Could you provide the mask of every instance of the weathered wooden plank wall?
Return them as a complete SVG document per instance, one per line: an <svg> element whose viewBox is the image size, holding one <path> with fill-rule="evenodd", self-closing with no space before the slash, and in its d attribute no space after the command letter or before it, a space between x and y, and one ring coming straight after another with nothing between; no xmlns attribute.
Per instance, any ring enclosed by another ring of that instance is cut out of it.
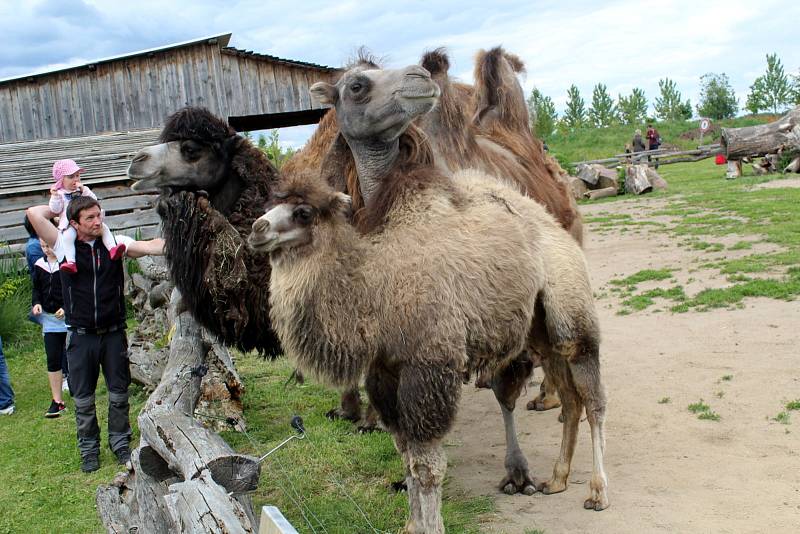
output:
<svg viewBox="0 0 800 534"><path fill-rule="evenodd" d="M319 80L328 80L333 73L332 69L311 66L228 48L220 48L218 43L196 43L190 46L170 49L72 69L47 75L18 79L0 83L0 143L90 135L107 132L155 128L161 125L166 116L187 105L203 106L222 117L298 112L321 108L309 95L309 86Z"/></svg>

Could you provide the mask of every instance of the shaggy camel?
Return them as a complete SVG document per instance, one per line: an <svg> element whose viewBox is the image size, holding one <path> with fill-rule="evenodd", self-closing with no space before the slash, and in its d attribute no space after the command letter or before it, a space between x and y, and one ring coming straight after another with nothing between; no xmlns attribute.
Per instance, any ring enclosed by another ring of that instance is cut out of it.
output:
<svg viewBox="0 0 800 534"><path fill-rule="evenodd" d="M225 343L246 351L255 349L270 356L283 353L277 338L270 326L268 307L269 262L267 256L255 254L245 246L245 239L254 220L263 213L263 208L271 199L271 189L277 179L277 172L265 155L223 121L202 108L183 108L168 118L160 136L161 144L143 149L133 158L127 174L137 181L132 188L137 191L160 189L162 193L156 208L162 219L166 256L172 279L181 293L184 305L200 323Z"/></svg>
<svg viewBox="0 0 800 534"><path fill-rule="evenodd" d="M580 243L582 239L582 222L573 198L559 178L561 169L543 150L541 142L532 136L529 128L527 106L516 74L523 69L521 60L498 47L486 52L480 51L476 57L475 86L454 82L448 78L449 59L442 48L423 54L421 65L431 73L441 92L441 98L435 109L414 121L427 134L440 170L448 174L467 168L478 168L494 176L502 176L522 192L542 203ZM325 158L324 173L330 184L353 197L356 212L363 207L356 169L346 144L339 132L335 113L334 109L323 118L308 144L283 167L282 174L288 176L318 168ZM359 421L361 417L358 387L351 387L342 396L341 408L329 411L329 416ZM561 405L552 382L545 379L538 397L528 403L528 409L547 410ZM355 65L363 67L379 68L374 59L362 52ZM360 426L366 430L374 427L374 419L368 411L367 419ZM487 377L478 382L489 382Z"/></svg>
<svg viewBox="0 0 800 534"><path fill-rule="evenodd" d="M365 375L368 396L392 435L406 466L410 508L408 532L442 532L441 487L447 465L440 442L452 425L458 403L463 373L491 370L495 376L492 386L500 404L506 427L507 451L502 489L508 493L556 492L565 490L581 411L585 405L593 441L593 474L585 507L600 511L608 506L606 477L603 466L605 398L599 374L599 335L585 261L578 245L540 205L478 171L461 171L450 177L435 169L431 150L409 121L431 108L440 91L423 68L410 67L401 71L351 69L334 85L318 82L311 89L320 101L334 104L342 133L353 153L365 204L363 220L371 231L363 236L347 223L345 197L300 175L287 178L276 197L280 203L255 222L248 242L253 249L271 252L271 318L288 356L303 370L334 386L350 385ZM517 442L512 409L532 369L528 350L539 351L564 400L564 441L550 481L535 483L528 473L527 461Z"/></svg>

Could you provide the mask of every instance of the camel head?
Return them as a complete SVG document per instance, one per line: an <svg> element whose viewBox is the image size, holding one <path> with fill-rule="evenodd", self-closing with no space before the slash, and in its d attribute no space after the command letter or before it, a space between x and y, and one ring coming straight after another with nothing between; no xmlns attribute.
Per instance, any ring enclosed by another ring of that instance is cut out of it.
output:
<svg viewBox="0 0 800 534"><path fill-rule="evenodd" d="M229 125L203 108L187 107L175 113L168 118L160 136L160 144L144 148L136 154L127 171L128 176L136 181L131 188L135 191L159 189L199 190L212 191L220 189L229 173L232 158L239 142L243 142Z"/></svg>
<svg viewBox="0 0 800 534"><path fill-rule="evenodd" d="M351 200L348 195L335 191L329 186L316 180L310 180L303 176L286 180L290 183L282 183L274 193L274 200L265 214L254 221L251 232L247 240L248 245L253 251L274 253L281 250L296 249L313 244L320 235L319 227L333 223L347 223L351 207Z"/></svg>
<svg viewBox="0 0 800 534"><path fill-rule="evenodd" d="M349 141L377 140L386 143L396 140L415 118L430 111L438 101L440 90L428 71L417 65L395 70L374 68L368 65L360 64L344 73L335 85L319 81L311 87L311 93L320 102L334 106L341 133Z"/></svg>

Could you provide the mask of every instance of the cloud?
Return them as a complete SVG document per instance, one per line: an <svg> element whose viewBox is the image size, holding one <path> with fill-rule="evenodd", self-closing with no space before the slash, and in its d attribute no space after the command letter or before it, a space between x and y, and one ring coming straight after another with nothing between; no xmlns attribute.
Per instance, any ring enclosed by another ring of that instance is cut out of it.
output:
<svg viewBox="0 0 800 534"><path fill-rule="evenodd" d="M451 74L471 82L475 50L500 45L522 57L528 68L523 84L526 94L535 85L562 108L569 85L576 84L587 101L595 84L606 83L610 95L628 94L633 87L643 88L650 102L658 95L658 79L673 78L685 97L697 103L700 76L708 72L727 73L738 95L746 94L755 77L764 71L766 53L778 52L787 72L799 72L800 44L795 37L800 3L763 0L758 5L746 0L673 1L643 3L639 0L612 0L602 4L586 1L417 1L329 2L317 1L290 3L258 0L190 1L138 0L134 2L109 2L101 0L43 0L0 3L0 31L4 36L4 46L0 48L0 77L22 74L229 31L234 33L231 45L268 54L331 66L343 65L361 44L387 59L387 66L397 67L417 62L423 51L445 45L451 57Z"/></svg>

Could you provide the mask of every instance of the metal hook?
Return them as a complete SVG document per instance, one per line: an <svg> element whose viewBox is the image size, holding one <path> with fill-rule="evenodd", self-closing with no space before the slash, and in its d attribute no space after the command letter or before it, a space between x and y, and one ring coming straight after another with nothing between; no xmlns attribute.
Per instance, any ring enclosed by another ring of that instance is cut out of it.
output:
<svg viewBox="0 0 800 534"><path fill-rule="evenodd" d="M306 436L302 418L297 415L292 418L290 423L291 427L297 431L299 435L294 435L290 436L258 459L258 463L260 463L273 453L283 447L290 441L294 439L300 440L305 439Z"/></svg>

